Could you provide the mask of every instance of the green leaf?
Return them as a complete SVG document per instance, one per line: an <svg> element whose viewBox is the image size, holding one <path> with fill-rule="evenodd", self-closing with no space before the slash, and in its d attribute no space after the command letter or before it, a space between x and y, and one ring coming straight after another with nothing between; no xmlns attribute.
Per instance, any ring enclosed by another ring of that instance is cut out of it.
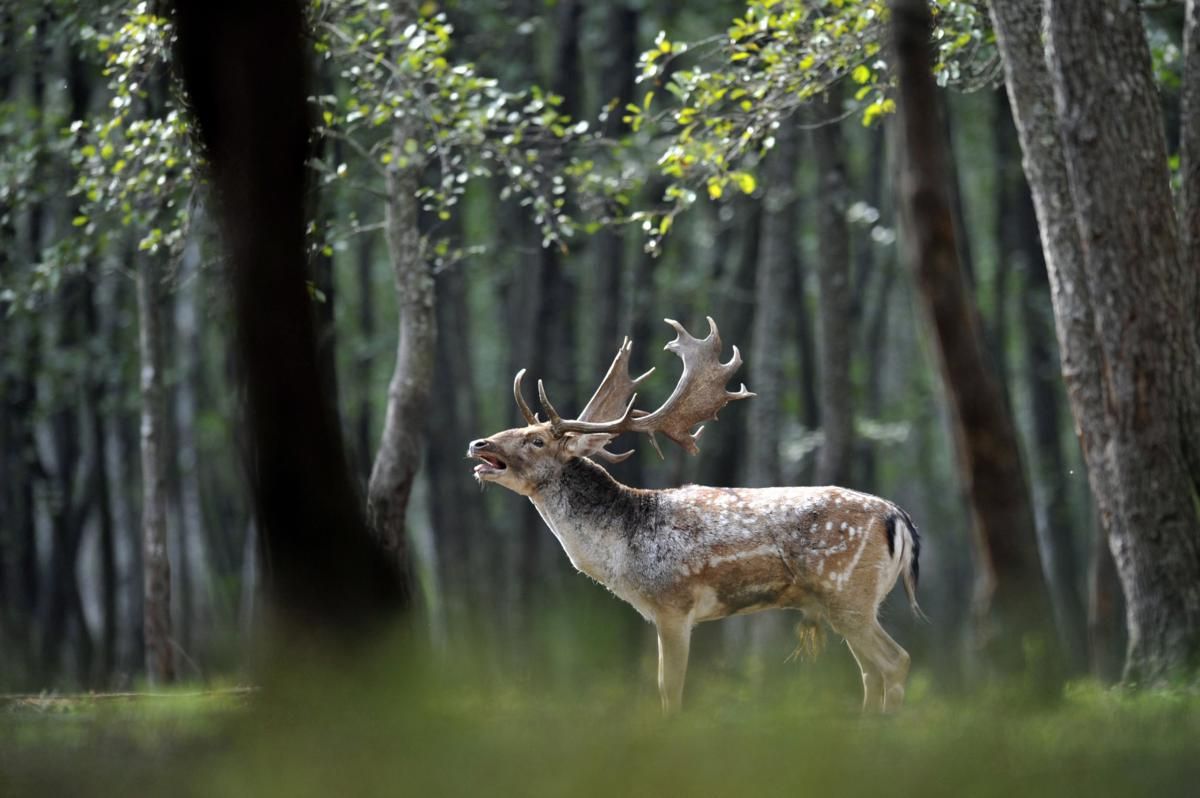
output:
<svg viewBox="0 0 1200 798"><path fill-rule="evenodd" d="M871 71L867 66L860 64L852 70L851 77L856 83L863 84L867 83L871 78Z"/></svg>
<svg viewBox="0 0 1200 798"><path fill-rule="evenodd" d="M82 227L88 223L88 217L83 215L75 216L72 222L73 226L78 227Z"/></svg>

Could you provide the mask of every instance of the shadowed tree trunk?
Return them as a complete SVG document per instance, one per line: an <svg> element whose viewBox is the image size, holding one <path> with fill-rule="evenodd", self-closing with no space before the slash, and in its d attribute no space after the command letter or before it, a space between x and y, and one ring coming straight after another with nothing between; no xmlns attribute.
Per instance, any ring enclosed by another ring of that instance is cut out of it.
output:
<svg viewBox="0 0 1200 798"><path fill-rule="evenodd" d="M799 143L795 120L783 120L776 134L776 144L764 166L764 207L759 233L758 260L754 290L754 311L746 381L757 396L747 411L744 459L744 482L749 488L780 485L780 434L784 388L782 347L786 339L786 317L789 307L789 273L795 260L795 181Z"/></svg>
<svg viewBox="0 0 1200 798"><path fill-rule="evenodd" d="M372 260L375 249L375 238L364 234L358 244L356 269L359 299L358 321L360 337L359 348L356 354L354 372L358 397L355 419L355 442L354 451L360 476L364 485L369 478L373 459L372 454L373 446L371 410L371 368L373 357L375 334L375 316L374 289L372 283Z"/></svg>
<svg viewBox="0 0 1200 798"><path fill-rule="evenodd" d="M154 683L167 684L175 679L174 651L172 647L170 568L167 549L167 516L166 455L162 449L165 431L160 297L161 291L161 275L154 273L157 264L142 256L137 262L137 307L138 311L141 408L143 628L146 669Z"/></svg>
<svg viewBox="0 0 1200 798"><path fill-rule="evenodd" d="M831 122L819 126L813 134L818 175L819 216L818 229L818 280L820 287L819 313L821 329L821 426L824 436L817 463L816 484L848 484L851 479L854 410L850 377L851 342L853 337L853 319L850 286L850 243L846 217L848 192L844 142L840 122ZM832 88L827 97L823 114L835 119L842 112L842 95L839 88Z"/></svg>
<svg viewBox="0 0 1200 798"><path fill-rule="evenodd" d="M1103 426L1111 432L1106 450L1113 479L1112 505L1125 522L1109 526L1110 543L1126 597L1130 641L1125 677L1132 682L1157 682L1200 663L1200 409L1200 338L1197 334L1196 303L1200 274L1184 262L1171 194L1161 114L1139 7L1109 0L1077 5L1051 0L1046 5L1046 54L1062 140L1062 152L1083 253L1083 271L1098 300L1092 303L1095 336L1104 367L1100 372L1103 415L1076 418L1082 427Z"/></svg>
<svg viewBox="0 0 1200 798"><path fill-rule="evenodd" d="M291 623L286 628L292 640L364 635L385 613L408 605L409 590L370 538L349 473L337 419L320 386L313 311L305 283L305 197L311 121L308 106L308 48L301 5L287 0L270 0L250 6L228 0L176 0L177 59L206 150L230 267L239 367L246 391L246 428L250 445L250 472L265 583L277 615Z"/></svg>
<svg viewBox="0 0 1200 798"><path fill-rule="evenodd" d="M932 75L930 11L924 0L892 0L904 158L900 194L908 256L937 349L939 365L951 411L956 450L972 512L980 570L976 599L978 630L990 664L1008 672L1033 669L1043 686L1049 686L1055 639L1048 622L1052 615L1038 555L1034 517L1020 457L1015 427L984 346L977 312L971 301L958 258L949 196L943 132L938 123L940 102ZM1029 660L1025 653L1041 648L1040 661ZM1013 644L1025 636L1038 642L1033 646Z"/></svg>
<svg viewBox="0 0 1200 798"><path fill-rule="evenodd" d="M11 635L19 650L7 662L16 668L18 658L26 678L35 673L36 652L33 623L42 586L39 571L36 520L35 485L43 476L35 435L39 388L37 378L42 347L40 325L8 315L6 307L0 309L0 402L4 402L0 425L0 474L0 534L9 537L4 543L6 600L5 610L12 610ZM35 196L24 219L29 251L22 251L15 215L10 213L0 229L0 278L10 278L21 261L32 263L38 258L42 241L45 216L42 199ZM39 20L35 35L35 54L32 66L30 105L37 112L36 142L41 142L45 134L42 113L46 81L42 75L44 61L48 57L44 22ZM5 84L3 98L9 99L16 70L16 39L21 35L8 7L0 12L5 18L5 40L0 57L0 78ZM46 171L42 157L35 157L29 184L42 186Z"/></svg>

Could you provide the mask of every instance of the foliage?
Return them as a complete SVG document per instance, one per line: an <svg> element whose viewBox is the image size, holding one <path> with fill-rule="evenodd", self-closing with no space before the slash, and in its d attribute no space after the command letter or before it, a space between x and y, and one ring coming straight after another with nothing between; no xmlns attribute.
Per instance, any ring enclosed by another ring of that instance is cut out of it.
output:
<svg viewBox="0 0 1200 798"><path fill-rule="evenodd" d="M426 179L418 192L424 210L446 221L473 178L500 178L502 199L514 197L529 210L542 232L545 246L573 236L578 225L567 210L568 171L558 169L568 156L566 148L599 142L586 121L573 119L559 110L564 98L534 86L522 91L505 91L497 80L483 75L469 62L452 63L452 28L443 13L411 15L396 11L390 3L367 0L315 2L316 53L334 64L345 86L314 98L321 109L322 134L344 141L359 155L358 170L380 180L407 170ZM318 160L316 164L330 182L350 176L349 165Z"/></svg>
<svg viewBox="0 0 1200 798"><path fill-rule="evenodd" d="M867 127L895 109L887 51L888 6L885 0L751 0L742 16L735 18L726 33L691 45L672 41L662 32L639 60L642 82L652 84L640 104L629 104L625 118L635 131L648 124L668 134L668 144L657 163L670 182L663 198L667 205L656 217L644 219L643 228L650 236L648 249L656 251L678 213L695 202L699 191L716 201L733 190L749 194L758 188L751 171L757 160L773 147L777 130L802 111L810 125L828 124L857 113ZM938 62L935 67L939 83L968 87L992 84L998 77L998 63L985 9L979 3L954 1L935 3ZM843 107L829 107L818 102L833 85L848 82L850 101ZM657 95L660 87L674 102Z"/></svg>
<svg viewBox="0 0 1200 798"><path fill-rule="evenodd" d="M103 228L94 218L102 216L138 233L137 247L141 251L178 253L185 241L189 216L189 201L202 165L193 146L189 122L168 70L173 34L170 21L151 12L144 2L125 12L125 19L109 33L98 34L89 28L83 29L83 42L94 41L106 60L103 73L108 79L110 117L71 123L79 144L75 161L80 173L78 188L87 202L72 223L92 235Z"/></svg>

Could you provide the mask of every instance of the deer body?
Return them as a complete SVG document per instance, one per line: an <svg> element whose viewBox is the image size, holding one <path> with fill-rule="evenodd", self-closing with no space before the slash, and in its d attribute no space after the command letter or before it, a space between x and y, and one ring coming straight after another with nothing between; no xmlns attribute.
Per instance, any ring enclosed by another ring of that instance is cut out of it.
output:
<svg viewBox="0 0 1200 798"><path fill-rule="evenodd" d="M520 398L518 376L516 389L519 405L530 424L473 442L468 453L484 462L475 468L478 480L497 482L529 498L576 568L602 584L657 626L659 644L659 690L666 712L680 708L691 629L697 623L755 611L778 608L803 611L810 626L823 622L845 637L864 675L864 708L886 710L902 702L910 657L877 623L878 606L901 578L914 611L920 537L906 513L883 499L838 487L716 488L690 485L675 489L641 490L620 484L590 458L622 459L603 448L618 431L593 430L606 425L585 419L563 422L540 391L551 422L539 422ZM627 343L589 406L604 405L604 415L615 418L618 405L629 402L622 417L626 422L652 416L632 410L631 389L641 378L616 391L621 401L597 401L619 374ZM676 422L674 441L694 425L687 414ZM694 343L720 346L714 324L708 340ZM721 387L722 404L750 393L727 394ZM716 410L692 407L704 417ZM694 445L695 437L688 434L683 443Z"/></svg>

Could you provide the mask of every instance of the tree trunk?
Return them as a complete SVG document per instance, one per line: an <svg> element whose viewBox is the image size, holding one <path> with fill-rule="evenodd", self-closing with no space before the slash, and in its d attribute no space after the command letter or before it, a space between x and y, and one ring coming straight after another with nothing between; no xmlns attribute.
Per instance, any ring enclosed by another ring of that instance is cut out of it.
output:
<svg viewBox="0 0 1200 798"><path fill-rule="evenodd" d="M851 343L853 336L850 284L850 243L846 217L848 192L844 142L840 122L829 122L813 131L820 202L818 230L818 280L820 287L819 311L821 330L821 424L824 436L817 465L816 480L818 484L848 484L851 479L854 407L850 377ZM830 89L826 102L826 116L837 117L842 111L842 94L839 88Z"/></svg>
<svg viewBox="0 0 1200 798"><path fill-rule="evenodd" d="M1002 261L1012 261L1024 268L1024 290L1020 308L1030 409L1033 423L1033 460L1037 483L1043 487L1039 529L1040 550L1067 663L1072 672L1082 668L1087 659L1086 614L1081 595L1081 581L1075 542L1075 526L1069 506L1069 484L1066 478L1067 465L1063 454L1059 396L1061 380L1057 365L1046 263L1042 253L1034 205L1022 173L1010 168L1005 173L1009 231L1004 239L1009 245L999 253ZM1004 105L1001 118L994 132L997 137L1015 139L1015 132L1007 108L1007 98L1001 95ZM1006 335L997 324L996 344L1004 342Z"/></svg>
<svg viewBox="0 0 1200 798"><path fill-rule="evenodd" d="M786 339L789 275L795 256L795 183L799 143L795 120L784 120L776 134L776 145L764 166L764 208L759 234L760 239L754 291L754 311L747 382L758 396L748 409L744 459L745 485L751 487L775 486L781 483L779 446L784 389L782 347Z"/></svg>
<svg viewBox="0 0 1200 798"><path fill-rule="evenodd" d="M1184 65L1179 128L1181 161L1180 230L1183 264L1194 272L1200 271L1200 1L1186 0L1183 36ZM1197 280L1197 293L1190 303L1193 308L1200 307L1200 280ZM1200 318L1196 322L1196 331L1200 336Z"/></svg>
<svg viewBox="0 0 1200 798"><path fill-rule="evenodd" d="M163 386L163 361L161 336L160 275L153 272L156 264L140 257L137 266L137 305L139 325L139 343L141 410L142 529L143 533L143 627L146 669L151 679L160 685L174 682L175 672L171 625L170 570L167 548L166 454L162 449L165 428Z"/></svg>
<svg viewBox="0 0 1200 798"><path fill-rule="evenodd" d="M932 76L930 11L924 0L893 0L893 28L897 57L900 123L903 127L904 167L901 180L901 202L909 259L937 347L940 369L950 405L956 450L970 503L980 567L976 608L981 640L993 665L1012 672L1031 667L1048 687L1047 653L1053 656L1054 638L1047 626L1051 608L1038 557L1034 517L1020 457L1015 428L984 347L977 312L971 301L958 260L949 196L937 91ZM1026 653L1041 648L1038 660L1029 660ZM1026 636L1038 642L1032 646L1016 643Z"/></svg>
<svg viewBox="0 0 1200 798"><path fill-rule="evenodd" d="M1122 672L1123 649L1125 644L1123 616L1125 612L1124 602L1119 579L1109 542L1101 530L1097 530L1092 548L1089 578L1088 633L1089 659L1092 676L1105 683L1111 683L1120 679Z"/></svg>
<svg viewBox="0 0 1200 798"><path fill-rule="evenodd" d="M1113 504L1125 522L1109 527L1110 543L1125 592L1130 640L1125 676L1128 681L1153 683L1200 664L1200 389L1200 338L1197 334L1196 301L1200 274L1184 264L1169 184L1166 146L1140 8L1110 0L1074 5L1051 0L1046 4L1047 54L1065 162L1083 254L1083 270L1090 286L1104 299L1093 303L1094 333L1102 356L1103 416L1078 419L1081 426L1103 425L1111 433L1107 449L1113 480Z"/></svg>
<svg viewBox="0 0 1200 798"><path fill-rule="evenodd" d="M477 492L464 467L462 455L467 440L477 435L479 420L474 405L475 388L469 349L469 317L460 265L442 272L437 279L437 355L435 369L435 384L453 386L453 390L430 408L431 439L427 459L430 487L430 510L437 548L438 577L451 630L469 619L468 611L474 609L470 600L475 581L472 567L472 535L483 529Z"/></svg>
<svg viewBox="0 0 1200 798"><path fill-rule="evenodd" d="M199 242L191 241L183 253L179 273L180 286L174 308L176 383L173 393L173 500L178 532L178 580L181 596L179 618L179 644L186 652L196 646L199 635L208 624L212 606L210 588L211 570L205 536L200 492L196 435L198 401L197 397L202 354L200 305L197 300L199 270L201 266Z"/></svg>
<svg viewBox="0 0 1200 798"><path fill-rule="evenodd" d="M734 204L734 213L740 238L734 241L740 251L735 255L730 254L727 260L737 259L737 267L722 275L720 293L728 298L720 321L724 340L733 341L751 339L755 307L756 270L760 263L759 250L763 237L761 233L765 214L761 202L746 201ZM738 413L728 413L720 425L714 426L714 433L719 427L722 433L704 444L704 456L700 458L699 480L704 484L720 486L737 486L744 471L743 464L745 454L742 442L749 433L747 421L738 423ZM747 379L748 386L754 389L754 383ZM741 419L749 419L743 414ZM639 481L632 484L644 484Z"/></svg>
<svg viewBox="0 0 1200 798"><path fill-rule="evenodd" d="M368 485L368 504L371 526L395 567L403 574L409 569L405 519L408 502L421 458L425 435L429 398L433 380L436 341L435 288L431 267L423 256L419 226L418 177L414 168L389 171L386 231L399 319L396 361L389 385L381 438ZM398 162L403 156L403 145L409 135L405 129L397 128L392 139Z"/></svg>
<svg viewBox="0 0 1200 798"><path fill-rule="evenodd" d="M364 235L358 246L357 255L357 275L359 298L358 318L360 338L355 359L355 375L358 398L355 421L355 454L363 485L369 479L373 458L371 404L372 381L371 376L376 329L375 320L374 290L372 282L373 254L375 250L375 241L373 237Z"/></svg>
<svg viewBox="0 0 1200 798"><path fill-rule="evenodd" d="M321 390L312 304L306 289L305 236L310 120L307 40L302 5L291 0L270 0L250 6L223 1L176 0L177 61L206 152L230 265L238 363L244 385L251 481L266 585L289 641L365 638L383 616L409 604L409 592L369 536L349 472L336 415Z"/></svg>
<svg viewBox="0 0 1200 798"><path fill-rule="evenodd" d="M102 628L97 683L106 687L110 682L115 668L118 627L117 602L116 544L109 474L109 460L108 409L105 400L110 391L105 368L92 367L89 371L87 398L94 462L99 530L98 551L100 563L100 588ZM92 262L85 277L90 283L84 312L87 335L94 343L104 340L96 297L100 279L98 266Z"/></svg>

